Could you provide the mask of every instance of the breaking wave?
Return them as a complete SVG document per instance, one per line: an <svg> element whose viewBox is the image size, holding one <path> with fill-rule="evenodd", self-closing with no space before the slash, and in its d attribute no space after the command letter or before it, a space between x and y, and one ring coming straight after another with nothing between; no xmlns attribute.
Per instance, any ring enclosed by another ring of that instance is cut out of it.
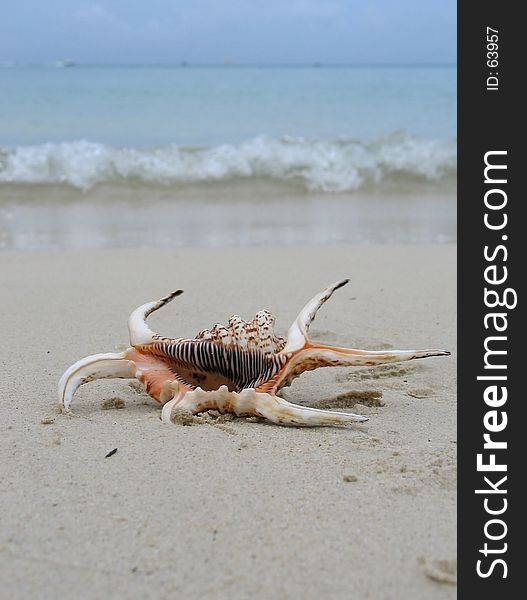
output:
<svg viewBox="0 0 527 600"><path fill-rule="evenodd" d="M402 132L380 139L365 141L350 139L340 139L330 141L288 137L277 138L257 137L238 144L224 144L211 147L193 148L173 144L150 149L117 148L89 141L78 141L0 148L0 183L65 183L85 191L99 183L120 182L171 185L190 183L225 181L250 178L297 182L307 189L326 192L352 191L373 186L382 182L421 181L437 181L456 176L456 140L421 140Z"/></svg>

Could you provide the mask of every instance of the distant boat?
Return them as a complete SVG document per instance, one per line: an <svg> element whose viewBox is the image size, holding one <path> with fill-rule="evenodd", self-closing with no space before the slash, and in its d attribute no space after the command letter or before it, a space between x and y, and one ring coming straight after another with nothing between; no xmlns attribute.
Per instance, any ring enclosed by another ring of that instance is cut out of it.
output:
<svg viewBox="0 0 527 600"><path fill-rule="evenodd" d="M74 60L70 59L64 59L66 60L58 61L56 64L57 67L62 68L72 67L76 66L76 62Z"/></svg>

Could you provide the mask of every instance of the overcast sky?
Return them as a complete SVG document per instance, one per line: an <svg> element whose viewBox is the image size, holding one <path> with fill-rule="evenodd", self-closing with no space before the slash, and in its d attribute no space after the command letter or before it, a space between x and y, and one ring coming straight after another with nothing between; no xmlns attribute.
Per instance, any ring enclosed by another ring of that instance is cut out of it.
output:
<svg viewBox="0 0 527 600"><path fill-rule="evenodd" d="M234 63L312 63L451 63L456 61L456 0L87 0L2 0L0 4L0 62L52 62L67 58L89 63L150 62L173 62L222 63L226 56Z"/></svg>

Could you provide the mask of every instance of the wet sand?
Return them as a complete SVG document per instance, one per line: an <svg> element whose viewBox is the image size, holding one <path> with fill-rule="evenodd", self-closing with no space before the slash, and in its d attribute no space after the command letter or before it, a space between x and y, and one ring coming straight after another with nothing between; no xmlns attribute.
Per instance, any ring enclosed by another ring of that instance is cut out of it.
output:
<svg viewBox="0 0 527 600"><path fill-rule="evenodd" d="M449 243L456 241L456 205L455 190L413 185L410 190L346 193L323 194L268 182L252 182L177 187L114 185L99 185L86 192L68 186L52 185L1 185L0 190L0 249L94 248L103 247L133 248L142 247L207 247L352 243Z"/></svg>

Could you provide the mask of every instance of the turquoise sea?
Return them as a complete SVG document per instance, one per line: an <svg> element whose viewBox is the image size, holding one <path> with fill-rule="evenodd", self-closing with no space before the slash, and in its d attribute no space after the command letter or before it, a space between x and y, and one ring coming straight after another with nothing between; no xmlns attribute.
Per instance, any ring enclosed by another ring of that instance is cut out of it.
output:
<svg viewBox="0 0 527 600"><path fill-rule="evenodd" d="M455 169L456 95L456 70L452 67L285 67L77 66L72 68L28 67L0 68L0 182L40 182L63 181L85 188L102 181L126 179L165 183L255 177L297 180L308 187L328 191L351 190L395 176L433 181L453 174Z"/></svg>
<svg viewBox="0 0 527 600"><path fill-rule="evenodd" d="M381 195L385 203L387 195L453 193L456 176L456 66L240 66L177 65L118 66L0 65L0 241L14 237L22 203L27 211L35 201L41 206L56 200L83 203L97 201L99 207L129 194L137 205L160 200L196 207L206 196L208 205L237 199L280 202L280 196L303 198L304 205L324 203L357 208L358 196L369 195L371 207ZM437 205L432 212L450 215L447 233L442 226L434 239L453 239L453 208L437 210ZM337 235L337 241L361 241L369 234L353 229L347 234Z"/></svg>

